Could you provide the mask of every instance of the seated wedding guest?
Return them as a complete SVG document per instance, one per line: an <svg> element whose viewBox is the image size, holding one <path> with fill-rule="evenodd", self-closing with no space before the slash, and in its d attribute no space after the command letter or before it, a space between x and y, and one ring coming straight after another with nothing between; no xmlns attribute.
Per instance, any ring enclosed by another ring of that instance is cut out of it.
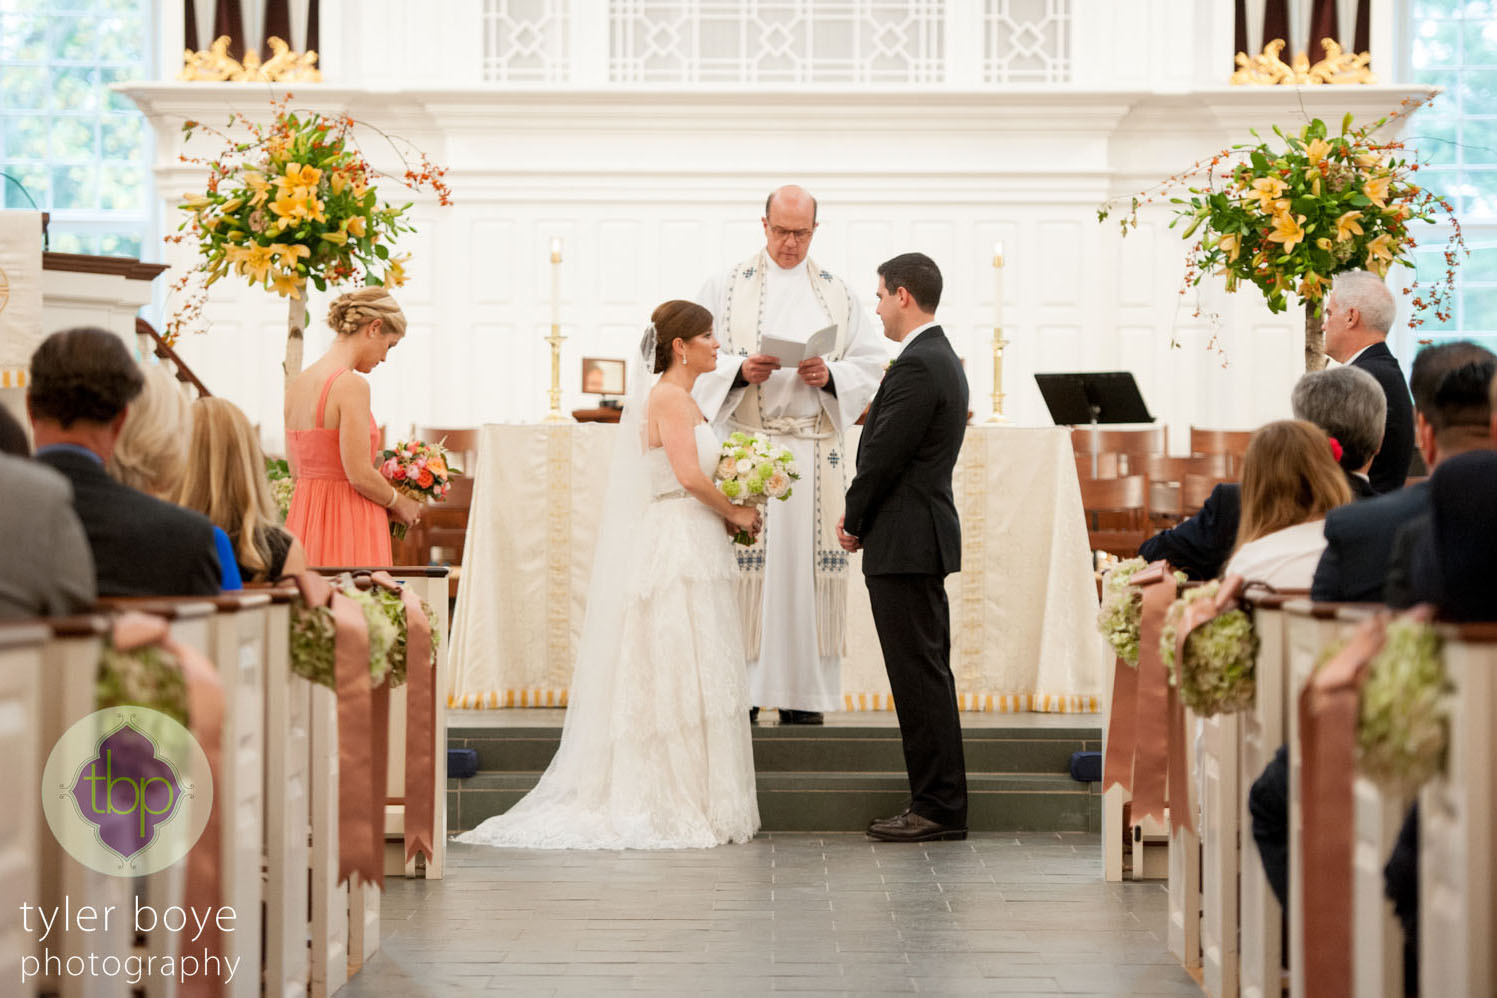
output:
<svg viewBox="0 0 1497 998"><path fill-rule="evenodd" d="M1248 582L1261 582L1280 590L1308 588L1324 546L1323 519L1328 511L1352 501L1346 479L1334 458L1326 433L1316 425L1296 419L1269 423L1254 433L1244 459L1241 514L1237 548L1224 569L1224 576L1238 575Z"/></svg>
<svg viewBox="0 0 1497 998"><path fill-rule="evenodd" d="M61 616L83 612L95 602L94 568L85 534L72 507L72 489L64 476L36 462L8 454L0 454L0 508L6 512L0 521L0 599L0 620L17 620L43 616Z"/></svg>
<svg viewBox="0 0 1497 998"><path fill-rule="evenodd" d="M99 596L172 595L205 595L219 593L221 574L210 522L203 516L139 492L111 478L104 468L119 438L130 402L140 393L144 377L119 336L99 328L81 327L50 335L32 355L26 399L36 447L36 460L62 473L73 486L73 505L90 545Z"/></svg>
<svg viewBox="0 0 1497 998"><path fill-rule="evenodd" d="M1416 439L1419 451L1430 469L1454 454L1490 447L1488 434L1491 411L1487 388L1493 372L1493 354L1478 345L1464 341L1427 347L1414 358L1410 381L1415 403ZM1324 523L1327 547L1317 568L1310 592L1315 601L1380 601L1383 597L1396 535L1401 528L1428 509L1428 482L1417 482L1399 490L1331 512Z"/></svg>
<svg viewBox="0 0 1497 998"><path fill-rule="evenodd" d="M0 453L25 458L32 454L23 426L4 405L0 405Z"/></svg>
<svg viewBox="0 0 1497 998"><path fill-rule="evenodd" d="M1328 371L1310 372L1300 378L1291 394L1291 408L1295 419L1311 422L1332 436L1346 437L1341 460L1353 497L1372 495L1364 473L1377 447L1384 422L1382 392L1374 379L1359 370L1340 368ZM1215 579L1236 544L1241 505L1240 483L1219 483L1213 490L1199 512L1174 527L1163 530L1140 546L1139 555L1150 561L1164 559L1192 580Z"/></svg>
<svg viewBox="0 0 1497 998"><path fill-rule="evenodd" d="M125 485L159 499L171 502L181 482L188 460L188 439L192 428L190 404L179 383L161 364L142 366L144 382L141 392L131 404L113 453L106 465L110 474ZM215 547L221 568L221 590L239 590L242 584L228 535L216 525L213 529Z"/></svg>
<svg viewBox="0 0 1497 998"><path fill-rule="evenodd" d="M383 287L373 286L342 294L330 305L326 321L338 336L328 351L296 376L287 386L284 415L288 456L295 487L285 527L303 543L310 563L317 566L385 566L391 563L390 520L410 526L420 518L420 504L398 492L375 468L380 431L371 412L369 384L365 378L405 336L406 318L393 297Z"/></svg>
<svg viewBox="0 0 1497 998"><path fill-rule="evenodd" d="M279 524L265 471L265 460L256 434L246 415L232 403L214 396L197 399L192 408L191 462L177 494L179 504L207 515L232 541L239 574L246 582L268 582L307 570L306 552L295 538Z"/></svg>
<svg viewBox="0 0 1497 998"><path fill-rule="evenodd" d="M1385 343L1396 314L1395 301L1383 278L1367 271L1347 271L1335 275L1324 304L1322 321L1326 353L1340 364L1360 368L1375 378L1385 395L1387 409L1382 444L1370 471L1371 486L1378 493L1393 491L1405 483L1414 450L1414 420L1408 389L1398 362Z"/></svg>

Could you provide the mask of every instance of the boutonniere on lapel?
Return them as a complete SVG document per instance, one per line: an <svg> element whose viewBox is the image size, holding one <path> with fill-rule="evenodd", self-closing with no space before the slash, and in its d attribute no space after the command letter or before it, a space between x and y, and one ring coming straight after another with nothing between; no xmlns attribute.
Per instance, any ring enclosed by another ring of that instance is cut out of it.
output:
<svg viewBox="0 0 1497 998"><path fill-rule="evenodd" d="M886 364L884 369L886 374L890 370L891 370L895 363L898 358L891 358Z"/></svg>

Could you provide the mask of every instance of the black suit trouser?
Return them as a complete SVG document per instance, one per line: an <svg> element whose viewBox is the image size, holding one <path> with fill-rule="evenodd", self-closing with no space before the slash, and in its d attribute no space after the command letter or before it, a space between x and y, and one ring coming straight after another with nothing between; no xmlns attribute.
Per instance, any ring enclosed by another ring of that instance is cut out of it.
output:
<svg viewBox="0 0 1497 998"><path fill-rule="evenodd" d="M898 719L911 792L912 811L942 825L966 827L968 803L963 747L953 676L950 667L949 607L943 579L938 575L898 574L865 576Z"/></svg>

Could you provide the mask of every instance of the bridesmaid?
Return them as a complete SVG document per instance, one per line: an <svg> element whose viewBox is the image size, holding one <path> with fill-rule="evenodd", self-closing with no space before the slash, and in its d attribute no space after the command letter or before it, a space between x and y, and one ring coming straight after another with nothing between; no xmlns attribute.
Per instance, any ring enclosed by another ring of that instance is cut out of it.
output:
<svg viewBox="0 0 1497 998"><path fill-rule="evenodd" d="M388 290L373 285L340 296L329 308L327 322L338 336L327 352L293 379L288 388L284 412L288 458L295 486L286 526L302 542L311 566L383 566L391 563L389 520L411 525L419 518L420 504L396 491L375 469L380 433L370 409L370 390L364 376L380 363L405 334L406 319Z"/></svg>

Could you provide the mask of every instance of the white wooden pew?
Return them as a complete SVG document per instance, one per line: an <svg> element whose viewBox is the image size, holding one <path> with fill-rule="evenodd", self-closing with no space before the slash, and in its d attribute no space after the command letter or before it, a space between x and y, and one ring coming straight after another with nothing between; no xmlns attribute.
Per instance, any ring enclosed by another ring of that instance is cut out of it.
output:
<svg viewBox="0 0 1497 998"><path fill-rule="evenodd" d="M1497 826L1497 666L1497 624L1442 625L1445 668L1455 691L1449 696L1450 736L1447 771L1420 790L1420 994L1497 996Z"/></svg>
<svg viewBox="0 0 1497 998"><path fill-rule="evenodd" d="M338 879L338 805L339 769L337 739L336 696L332 690L313 684L310 691L309 764L311 783L310 812L310 888L311 892L310 963L310 992L313 998L327 998L347 982L349 971L349 891L346 883L340 885Z"/></svg>
<svg viewBox="0 0 1497 998"><path fill-rule="evenodd" d="M1287 713L1292 706L1286 687L1288 678L1286 621L1283 607L1287 599L1280 595L1249 595L1260 647L1255 667L1256 693L1253 707L1239 716L1238 834L1239 838L1239 991L1243 998L1278 998L1281 992L1283 911L1268 882L1251 833L1252 821L1248 806L1248 791L1287 737ZM1220 935L1228 935L1224 925ZM1232 994L1225 987L1221 993Z"/></svg>
<svg viewBox="0 0 1497 998"><path fill-rule="evenodd" d="M269 589L270 603L265 614L265 761L264 780L266 811L264 826L267 879L265 886L265 993L268 998L306 998L311 974L308 942L310 929L309 900L310 719L312 683L290 672L289 642L290 604L296 593L292 588Z"/></svg>
<svg viewBox="0 0 1497 998"><path fill-rule="evenodd" d="M72 724L95 711L96 674L108 621L100 616L45 619L53 638L45 645L41 697L41 742L49 751ZM40 849L40 901L51 910L63 905L63 898L84 899L98 909L114 904L116 912L130 912L131 881L93 871L74 860L63 850L38 813ZM107 933L59 932L55 930L42 945L64 962L74 956L86 962L93 953L102 961L108 957L123 961L130 953L134 941L129 920L116 920ZM123 998L130 991L124 977L50 975L45 972L33 982L37 990L58 994L63 998Z"/></svg>
<svg viewBox="0 0 1497 998"><path fill-rule="evenodd" d="M1195 800L1195 774L1197 765L1194 735L1197 717L1187 709L1183 734L1186 750L1186 788L1169 787L1169 806L1191 808L1193 829L1169 827L1168 870L1168 948L1187 970L1199 969L1202 960L1201 941L1201 844L1199 830L1202 826L1199 802Z"/></svg>
<svg viewBox="0 0 1497 998"><path fill-rule="evenodd" d="M31 931L24 930L21 904L37 905L40 901L37 857L39 837L44 823L40 808L40 774L51 745L43 741L44 724L35 723L42 711L42 674L45 646L51 635L50 629L37 622L0 624L0 755L7 763L0 771L0 795L11 804L0 813L0 978L20 986L23 957L35 957L38 952L35 912L31 917Z"/></svg>
<svg viewBox="0 0 1497 998"><path fill-rule="evenodd" d="M1243 794L1240 769L1240 746L1241 714L1220 714L1202 721L1202 748L1197 762L1203 788L1200 825L1202 847L1200 945L1203 982L1206 993L1214 998L1238 994L1238 912L1240 852L1240 811Z"/></svg>

